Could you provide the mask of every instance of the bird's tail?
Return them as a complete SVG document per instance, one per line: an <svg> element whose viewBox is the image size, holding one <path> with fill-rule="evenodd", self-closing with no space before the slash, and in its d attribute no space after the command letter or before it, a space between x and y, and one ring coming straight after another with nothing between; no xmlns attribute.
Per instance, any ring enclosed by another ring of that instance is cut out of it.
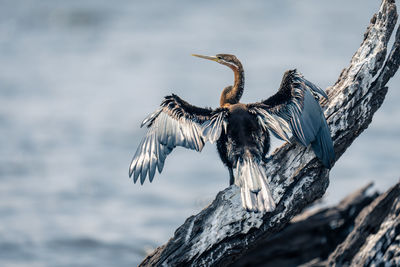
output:
<svg viewBox="0 0 400 267"><path fill-rule="evenodd" d="M241 198L243 207L247 210L256 212L263 211L269 212L275 210L275 204L270 191L268 184L267 176L264 167L251 156L249 155L238 159L235 172L235 184L239 186L241 191Z"/></svg>

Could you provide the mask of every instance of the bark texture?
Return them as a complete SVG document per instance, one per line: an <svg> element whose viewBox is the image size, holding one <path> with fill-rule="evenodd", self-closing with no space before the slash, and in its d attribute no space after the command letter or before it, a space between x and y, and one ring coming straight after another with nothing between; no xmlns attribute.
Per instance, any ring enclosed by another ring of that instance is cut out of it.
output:
<svg viewBox="0 0 400 267"><path fill-rule="evenodd" d="M384 194L375 199L372 204L363 209L355 221L354 229L329 257L327 261L323 262L312 263L308 266L400 266L400 182Z"/></svg>
<svg viewBox="0 0 400 267"><path fill-rule="evenodd" d="M240 191L236 186L232 186L217 194L216 199L207 207L198 214L190 217L176 231L173 237L164 245L158 248L142 262L140 266L226 266L235 262L238 258L260 242L271 238L285 226L296 215L311 203L324 195L329 183L329 170L323 167L314 154L311 148L305 148L293 142L285 144L274 152L265 167L270 179L269 183L273 197L277 205L275 211L268 213L250 213L243 210L240 201ZM397 70L400 62L400 33L397 29L393 46L387 58L387 47L389 39L395 27L397 19L396 7L393 0L383 0L379 10L372 18L361 45L352 58L349 66L343 70L337 82L331 87L327 89L329 100L322 102L331 132L337 160L370 123L375 112L382 104L388 89L385 85ZM331 262L341 261L336 257L332 257Z"/></svg>
<svg viewBox="0 0 400 267"><path fill-rule="evenodd" d="M243 256L231 266L250 266L254 267L283 266L321 267L334 266L400 266L400 182L382 195L375 193L371 195L366 194L366 190L372 185L364 187L350 195L335 207L327 208L311 212L306 212L295 217L282 231L259 243L257 247L243 254Z"/></svg>
<svg viewBox="0 0 400 267"><path fill-rule="evenodd" d="M330 254L334 251L339 244L343 242L354 227L355 219L365 207L378 197L377 193L370 195L366 194L367 189L371 187L372 183L353 193L340 202L337 206L322 209L315 211L306 211L299 215L295 216L292 220L283 230L267 239L262 241L253 249L245 253L233 266L297 266L305 263L312 262L316 263L327 259Z"/></svg>

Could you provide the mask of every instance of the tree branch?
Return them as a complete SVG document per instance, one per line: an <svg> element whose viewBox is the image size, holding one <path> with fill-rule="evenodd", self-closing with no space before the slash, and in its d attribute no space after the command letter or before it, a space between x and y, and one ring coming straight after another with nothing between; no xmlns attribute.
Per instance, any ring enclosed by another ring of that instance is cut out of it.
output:
<svg viewBox="0 0 400 267"><path fill-rule="evenodd" d="M400 235L400 183L398 183L376 199L358 215L355 221L354 229L329 257L327 261L319 264L326 266L384 266L398 266L400 255L399 247ZM394 253L390 247L393 245Z"/></svg>
<svg viewBox="0 0 400 267"><path fill-rule="evenodd" d="M250 250L231 266L250 266L254 267L261 266L265 267L284 266L320 267L331 266L399 266L400 262L400 182L381 195L375 193L371 195L366 194L367 189L373 185L371 183L348 196L336 206L315 211L303 213L294 217L290 223L280 232L259 243L255 249Z"/></svg>
<svg viewBox="0 0 400 267"><path fill-rule="evenodd" d="M211 204L197 215L189 217L182 226L177 229L173 237L164 245L158 248L142 262L140 266L155 266L159 265L172 266L197 266L201 265L214 266L225 266L233 262L241 255L261 240L265 240L280 230L297 214L315 200L319 198L324 194L329 183L329 170L323 167L310 148L305 148L296 143L285 144L274 152L265 167L270 179L269 183L273 197L277 204L276 210L271 213L248 213L241 206L239 189L234 185L219 193ZM398 30L391 52L386 60L387 45L396 23L397 17L396 7L393 0L383 0L379 12L374 15L364 37L362 44L353 57L348 68L344 69L335 85L327 89L329 100L321 103L326 107L325 115L332 134L337 160L370 123L375 112L381 105L387 92L386 83L398 69L400 60L400 35Z"/></svg>
<svg viewBox="0 0 400 267"><path fill-rule="evenodd" d="M377 193L370 195L365 192L372 186L372 183L364 187L349 195L336 206L328 208L323 208L319 210L307 211L295 216L287 226L281 231L275 234L269 238L260 242L255 248L245 253L231 266L261 266L265 267L284 266L297 266L309 263L314 263L326 260L339 244L343 242L354 227L355 219L366 206L370 205L372 201L378 197Z"/></svg>

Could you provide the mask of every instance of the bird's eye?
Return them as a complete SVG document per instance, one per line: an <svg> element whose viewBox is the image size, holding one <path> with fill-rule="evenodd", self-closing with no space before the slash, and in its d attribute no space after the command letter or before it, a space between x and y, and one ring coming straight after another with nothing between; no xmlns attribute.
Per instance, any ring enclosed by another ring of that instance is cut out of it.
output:
<svg viewBox="0 0 400 267"><path fill-rule="evenodd" d="M217 59L222 59L222 57L221 56L217 56Z"/></svg>

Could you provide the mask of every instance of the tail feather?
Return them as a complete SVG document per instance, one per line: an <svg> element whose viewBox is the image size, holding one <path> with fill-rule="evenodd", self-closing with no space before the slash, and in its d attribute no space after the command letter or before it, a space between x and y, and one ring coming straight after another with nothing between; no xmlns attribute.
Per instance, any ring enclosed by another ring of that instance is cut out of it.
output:
<svg viewBox="0 0 400 267"><path fill-rule="evenodd" d="M243 207L247 210L256 212L260 211L264 211L269 212L275 210L275 204L272 195L268 186L268 182L266 173L263 167L257 162L252 158L246 157L246 158L238 160L237 165L235 179L235 184L239 186L241 190L241 198Z"/></svg>

